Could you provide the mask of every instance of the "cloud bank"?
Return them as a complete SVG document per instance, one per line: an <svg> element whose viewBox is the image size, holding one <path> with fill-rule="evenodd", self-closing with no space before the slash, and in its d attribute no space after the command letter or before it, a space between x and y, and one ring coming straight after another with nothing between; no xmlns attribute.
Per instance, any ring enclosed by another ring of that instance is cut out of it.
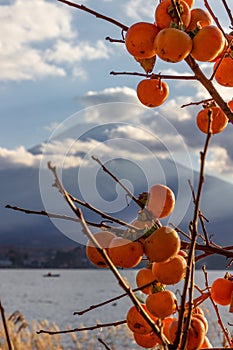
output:
<svg viewBox="0 0 233 350"><path fill-rule="evenodd" d="M55 1L54 3L44 0L15 0L6 5L0 5L0 17L1 29L0 46L1 50L0 63L1 68L0 75L0 80L7 81L15 81L34 80L40 78L52 76L61 77L66 76L69 69L74 71L74 75L85 78L85 72L82 67L81 62L88 60L94 60L105 59L109 57L110 48L101 41L94 43L80 39L76 28L75 30L72 22L73 18L71 11L67 6L59 6ZM76 67L72 67L75 63Z"/></svg>

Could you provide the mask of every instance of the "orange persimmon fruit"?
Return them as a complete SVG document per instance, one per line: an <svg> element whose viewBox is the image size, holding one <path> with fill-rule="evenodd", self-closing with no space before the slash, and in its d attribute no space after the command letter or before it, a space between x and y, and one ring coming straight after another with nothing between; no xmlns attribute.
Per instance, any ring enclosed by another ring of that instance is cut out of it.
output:
<svg viewBox="0 0 233 350"><path fill-rule="evenodd" d="M220 277L213 281L210 292L211 296L215 303L225 306L225 305L229 305L231 301L231 296L233 292L233 282L230 280L226 278L222 278Z"/></svg>
<svg viewBox="0 0 233 350"><path fill-rule="evenodd" d="M204 314L193 314L193 316L191 317L199 319L203 324L205 329L206 334L208 331L208 321L206 317L205 318Z"/></svg>
<svg viewBox="0 0 233 350"><path fill-rule="evenodd" d="M140 346L144 348L152 348L157 345L160 344L161 344L161 340L159 338L154 332L149 332L151 333L145 334L133 333L134 339L136 343Z"/></svg>
<svg viewBox="0 0 233 350"><path fill-rule="evenodd" d="M162 227L156 230L148 237L144 240L143 246L144 252L148 259L152 262L164 263L172 259L179 253L180 247L180 238L178 234L175 230L171 228L166 226L162 226Z"/></svg>
<svg viewBox="0 0 233 350"><path fill-rule="evenodd" d="M194 6L195 0L182 0L186 3L188 3L186 4L190 7L188 8L192 8ZM166 0L164 0L159 1L162 2Z"/></svg>
<svg viewBox="0 0 233 350"><path fill-rule="evenodd" d="M156 24L160 29L169 28L171 24L171 22L177 23L177 18L176 11L173 5L171 0L164 0L158 4L155 10L155 22ZM186 1L180 0L179 3L177 1L177 5L183 25L186 27L188 26L191 18L191 11L189 6Z"/></svg>
<svg viewBox="0 0 233 350"><path fill-rule="evenodd" d="M208 12L201 8L195 8L191 9L191 19L189 24L185 31L189 32L195 30L199 25L202 29L202 27L207 26L212 24L212 18Z"/></svg>
<svg viewBox="0 0 233 350"><path fill-rule="evenodd" d="M145 79L141 80L137 86L136 93L137 91L137 96L140 102L144 105L148 107L153 108L157 107L161 105L165 102L168 97L169 93L169 88L168 84L160 79L151 78L149 79Z"/></svg>
<svg viewBox="0 0 233 350"><path fill-rule="evenodd" d="M150 283L152 284L148 286L141 289L142 292L149 295L149 294L153 294L152 293L153 282L155 282L155 277L152 272L151 268L144 267L140 269L139 269L136 275L136 283L138 288L140 288Z"/></svg>
<svg viewBox="0 0 233 350"><path fill-rule="evenodd" d="M229 101L228 104L228 105L232 112L233 112L233 99Z"/></svg>
<svg viewBox="0 0 233 350"><path fill-rule="evenodd" d="M152 330L151 326L148 323L140 313L135 305L134 305L127 311L126 322L128 327L132 332L140 334L147 334L151 332ZM149 313L147 309L145 304L141 304L142 308L146 311L151 318L152 320L156 321L157 319L150 314Z"/></svg>
<svg viewBox="0 0 233 350"><path fill-rule="evenodd" d="M197 115L196 120L196 121L198 128L204 133L208 133L209 121L209 114L210 116L210 133L215 134L222 132L226 127L228 123L228 119L227 117L220 107L214 106L212 107L202 109Z"/></svg>
<svg viewBox="0 0 233 350"><path fill-rule="evenodd" d="M201 349L204 349L213 348L213 347L208 337L206 336L205 335L204 341L201 346Z"/></svg>
<svg viewBox="0 0 233 350"><path fill-rule="evenodd" d="M96 266L100 268L107 268L108 266L105 260L99 252L93 243L89 240L88 241L86 245L86 254L89 260ZM109 247L111 240L115 238L117 236L116 235L110 232L106 231L102 231L95 233L94 236L97 241L100 245L101 247L106 249L107 253L109 253Z"/></svg>
<svg viewBox="0 0 233 350"><path fill-rule="evenodd" d="M175 205L175 196L172 190L168 186L161 184L156 184L150 188L149 193L148 201L146 205L146 208L152 213L155 218L164 218L171 214L173 212Z"/></svg>
<svg viewBox="0 0 233 350"><path fill-rule="evenodd" d="M142 244L137 241L132 241L128 239L120 237L116 237L111 240L109 247L109 255L112 261L117 267L126 268L132 268L138 265L140 262L142 258L143 254L143 249Z"/></svg>
<svg viewBox="0 0 233 350"><path fill-rule="evenodd" d="M191 56L195 59L202 62L206 62L210 61L214 59L221 53L225 46L226 40L224 36L219 28L213 25L207 25L209 26L205 26L199 30L192 40L192 49L190 53Z"/></svg>
<svg viewBox="0 0 233 350"><path fill-rule="evenodd" d="M174 258L167 262L163 263L158 263L154 262L152 265L152 271L156 279L163 284L170 285L175 284L181 281L185 276L187 264L186 259L179 255L176 255Z"/></svg>
<svg viewBox="0 0 233 350"><path fill-rule="evenodd" d="M169 337L169 328L171 323L175 320L177 320L177 318L175 317L170 317L172 316L168 317L167 317L162 320L162 329L163 333L168 340L171 341L171 339Z"/></svg>
<svg viewBox="0 0 233 350"><path fill-rule="evenodd" d="M213 68L215 72L215 80L221 85L227 87L233 87L233 57L230 55L226 55L223 59L219 58L215 63Z"/></svg>
<svg viewBox="0 0 233 350"><path fill-rule="evenodd" d="M126 48L130 54L137 58L144 59L153 57L155 54L154 41L157 34L159 30L155 24L147 22L137 22L132 25L127 31L125 37L125 42Z"/></svg>
<svg viewBox="0 0 233 350"><path fill-rule="evenodd" d="M185 32L181 30L174 28L165 28L160 31L155 38L155 42L154 42L156 53L160 59L169 62L174 63L179 62L183 60L188 56L192 49L192 40L189 35Z"/></svg>
<svg viewBox="0 0 233 350"><path fill-rule="evenodd" d="M144 348L152 348L157 345L160 344L161 344L161 342L159 338L154 332L149 332L151 333L145 334L133 333L134 339L136 343L140 346Z"/></svg>
<svg viewBox="0 0 233 350"><path fill-rule="evenodd" d="M200 349L205 339L205 329L203 324L200 320L193 318L191 318L191 323L188 332L188 337L186 346L185 350L193 350ZM170 325L169 330L169 338L173 344L175 339L178 326L178 320L174 320Z"/></svg>
<svg viewBox="0 0 233 350"><path fill-rule="evenodd" d="M177 299L175 295L172 291L168 290L162 290L164 291L157 292L153 294L147 296L146 301L146 306L149 312L154 316L163 319L169 316L174 313L177 309Z"/></svg>

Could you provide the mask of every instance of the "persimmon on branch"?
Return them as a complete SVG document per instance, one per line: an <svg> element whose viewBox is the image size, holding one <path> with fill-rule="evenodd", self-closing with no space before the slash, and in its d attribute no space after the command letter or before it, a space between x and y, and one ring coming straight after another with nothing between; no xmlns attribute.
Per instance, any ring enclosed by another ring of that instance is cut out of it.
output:
<svg viewBox="0 0 233 350"><path fill-rule="evenodd" d="M58 176L56 171L56 167L52 166L49 161L48 166L52 172L54 176L55 180L54 186L56 186L58 190L62 195L69 206L75 214L81 221L83 229L90 240L104 259L108 265L113 274L117 279L119 284L123 289L136 307L139 312L146 321L151 328L160 339L165 350L169 348L169 342L165 336L149 315L142 306L141 304L132 290L127 284L120 274L118 270L111 260L108 254L105 249L101 247L99 243L91 232L84 218L81 210L75 206L73 199L70 195L64 188Z"/></svg>
<svg viewBox="0 0 233 350"><path fill-rule="evenodd" d="M185 60L188 65L195 75L196 80L198 80L205 88L218 105L226 115L231 123L233 123L233 113L229 107L210 80L204 74L197 63L192 57L193 56L189 55ZM110 17L104 15L91 9L86 7L87 6L77 4L70 1L64 0L56 0L66 4L89 13L97 17L113 24L119 27L124 31L128 31L129 27L121 23ZM172 2L175 6L177 16L179 21L181 21L179 11L177 10L176 1L172 0ZM229 9L224 1L224 5L227 11L230 17L231 15ZM212 12L208 4L207 0L204 1L209 10ZM232 16L231 19L232 21Z"/></svg>
<svg viewBox="0 0 233 350"><path fill-rule="evenodd" d="M226 328L223 323L219 312L218 307L214 301L211 295L211 293L209 297L214 309L217 316L218 324L219 324L221 328L225 338L230 348L232 347L232 343L231 339L229 335L229 333L226 329ZM202 269L204 274L206 287L207 290L210 291L210 287L208 281L208 276L205 265L204 267L203 265Z"/></svg>
<svg viewBox="0 0 233 350"><path fill-rule="evenodd" d="M233 259L233 246L226 246L222 247L214 245L212 241L208 244L204 244L196 243L196 250L204 252L202 255L196 257L196 262L208 256L216 254L224 256L229 259ZM80 219L72 217L65 215L56 214L47 212L43 210L39 211L23 208L17 206L13 206L8 204L4 207L13 210L22 212L26 214L45 216L51 218L59 219L69 221L80 223ZM118 236L124 235L125 232L126 231L118 227L109 225L104 222L97 223L95 222L86 220L87 224L94 227L102 229L106 229L116 233ZM190 241L190 236L179 228L172 225L170 225L174 227L177 232L189 239L188 241L181 240L181 248L185 250L189 247ZM143 236L143 230L138 230L142 234ZM134 230L138 229L135 226L133 229Z"/></svg>

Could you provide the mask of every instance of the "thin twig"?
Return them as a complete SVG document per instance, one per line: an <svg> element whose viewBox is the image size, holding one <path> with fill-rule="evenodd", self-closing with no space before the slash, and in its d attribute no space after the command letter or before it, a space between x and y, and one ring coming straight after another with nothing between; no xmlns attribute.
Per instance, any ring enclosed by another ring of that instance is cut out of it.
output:
<svg viewBox="0 0 233 350"><path fill-rule="evenodd" d="M92 310L103 306L120 299L128 295L126 294L128 293L122 293L122 294L107 300L105 300L105 301L91 306L83 310L74 312L73 315L79 315L79 316L84 314ZM131 291L135 292L139 291L149 286L157 281L156 278L155 280L140 287L134 289Z"/></svg>
<svg viewBox="0 0 233 350"><path fill-rule="evenodd" d="M216 254L224 256L227 258L233 258L233 246L231 246L221 247L221 248L210 245L209 246L203 245L196 243L196 245L195 249L198 251L204 251L207 255L211 255ZM189 248L190 242L181 241L181 248L183 249L187 249L188 246Z"/></svg>
<svg viewBox="0 0 233 350"><path fill-rule="evenodd" d="M208 10L216 25L221 31L225 38L227 38L226 34L223 29L218 19L215 15L209 4L207 0L204 0L204 4L207 9Z"/></svg>
<svg viewBox="0 0 233 350"><path fill-rule="evenodd" d="M199 215L199 220L201 225L204 236L205 242L207 247L208 246L210 245L209 240L208 234L205 226L204 218L200 210L199 209L198 217Z"/></svg>
<svg viewBox="0 0 233 350"><path fill-rule="evenodd" d="M125 191L130 198L142 209L144 208L144 206L142 202L134 196L131 192L116 176L108 169L107 168L97 157L92 156L93 161L94 160L100 165L104 172L106 172L109 176L113 178L115 182L117 182Z"/></svg>
<svg viewBox="0 0 233 350"><path fill-rule="evenodd" d="M107 37L104 39L112 43L124 43L126 42L122 39L115 39L108 36L109 37Z"/></svg>
<svg viewBox="0 0 233 350"><path fill-rule="evenodd" d="M226 1L227 0L222 0L222 2L225 8L230 20L231 24L232 28L233 26L233 17L230 9Z"/></svg>
<svg viewBox="0 0 233 350"><path fill-rule="evenodd" d="M111 350L111 349L102 339L98 337L97 340L104 346L106 350Z"/></svg>
<svg viewBox="0 0 233 350"><path fill-rule="evenodd" d="M198 105L213 101L213 99L211 98L207 98L209 99L205 99L197 102L192 102L185 104L179 107L182 108L190 106L197 105Z"/></svg>
<svg viewBox="0 0 233 350"><path fill-rule="evenodd" d="M72 201L80 205L85 207L90 210L96 213L101 216L101 217L110 221L110 222L114 222L120 225L125 226L133 230L137 231L141 231L136 227L122 220L111 216L103 212L95 207L89 203L83 201L74 196L67 192L67 193Z"/></svg>
<svg viewBox="0 0 233 350"><path fill-rule="evenodd" d="M102 19L115 25L121 28L122 30L127 31L128 29L128 27L127 26L112 18L104 15L89 8L83 5L80 5L70 1L64 0L56 0L58 1L66 4L72 7L74 7L78 9L82 10L91 14L98 18Z"/></svg>
<svg viewBox="0 0 233 350"><path fill-rule="evenodd" d="M80 223L80 219L65 215L50 213L46 211L43 210L39 211L22 208L17 206L7 205L4 207L13 210L22 212L26 214L30 214L44 216L51 218L60 219L68 221L76 222ZM101 228L108 229L117 233L122 234L126 231L125 230L115 227L112 226L107 224L103 221L102 221L99 223L94 222L90 221L87 220L87 224L90 226Z"/></svg>
<svg viewBox="0 0 233 350"><path fill-rule="evenodd" d="M183 75L185 76L179 75L171 75L150 73L151 74L147 73L133 72L129 72L125 71L119 72L112 71L111 70L110 75L121 75L138 76L150 78L171 79L178 80L196 80L196 77L194 76L189 76Z"/></svg>
<svg viewBox="0 0 233 350"><path fill-rule="evenodd" d="M62 334L78 332L86 331L90 330L94 330L96 329L110 327L114 326L115 327L126 323L126 320L123 320L119 321L110 323L100 324L97 323L96 325L87 327L77 328L61 330L54 331L48 330L43 330L43 329L36 332L38 334L50 334L48 335Z"/></svg>
<svg viewBox="0 0 233 350"><path fill-rule="evenodd" d="M9 350L13 350L13 349L9 333L7 323L5 316L5 311L3 306L1 302L1 299L0 301L0 310L3 326L4 330L7 343L8 349Z"/></svg>

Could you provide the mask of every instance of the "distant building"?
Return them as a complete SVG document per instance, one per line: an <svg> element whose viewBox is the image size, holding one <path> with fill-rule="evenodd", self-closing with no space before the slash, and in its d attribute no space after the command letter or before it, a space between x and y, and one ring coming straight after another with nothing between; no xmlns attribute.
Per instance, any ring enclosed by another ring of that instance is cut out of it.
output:
<svg viewBox="0 0 233 350"><path fill-rule="evenodd" d="M12 261L6 258L4 259L0 259L0 268L7 267L5 268L9 267L12 267L13 264Z"/></svg>

